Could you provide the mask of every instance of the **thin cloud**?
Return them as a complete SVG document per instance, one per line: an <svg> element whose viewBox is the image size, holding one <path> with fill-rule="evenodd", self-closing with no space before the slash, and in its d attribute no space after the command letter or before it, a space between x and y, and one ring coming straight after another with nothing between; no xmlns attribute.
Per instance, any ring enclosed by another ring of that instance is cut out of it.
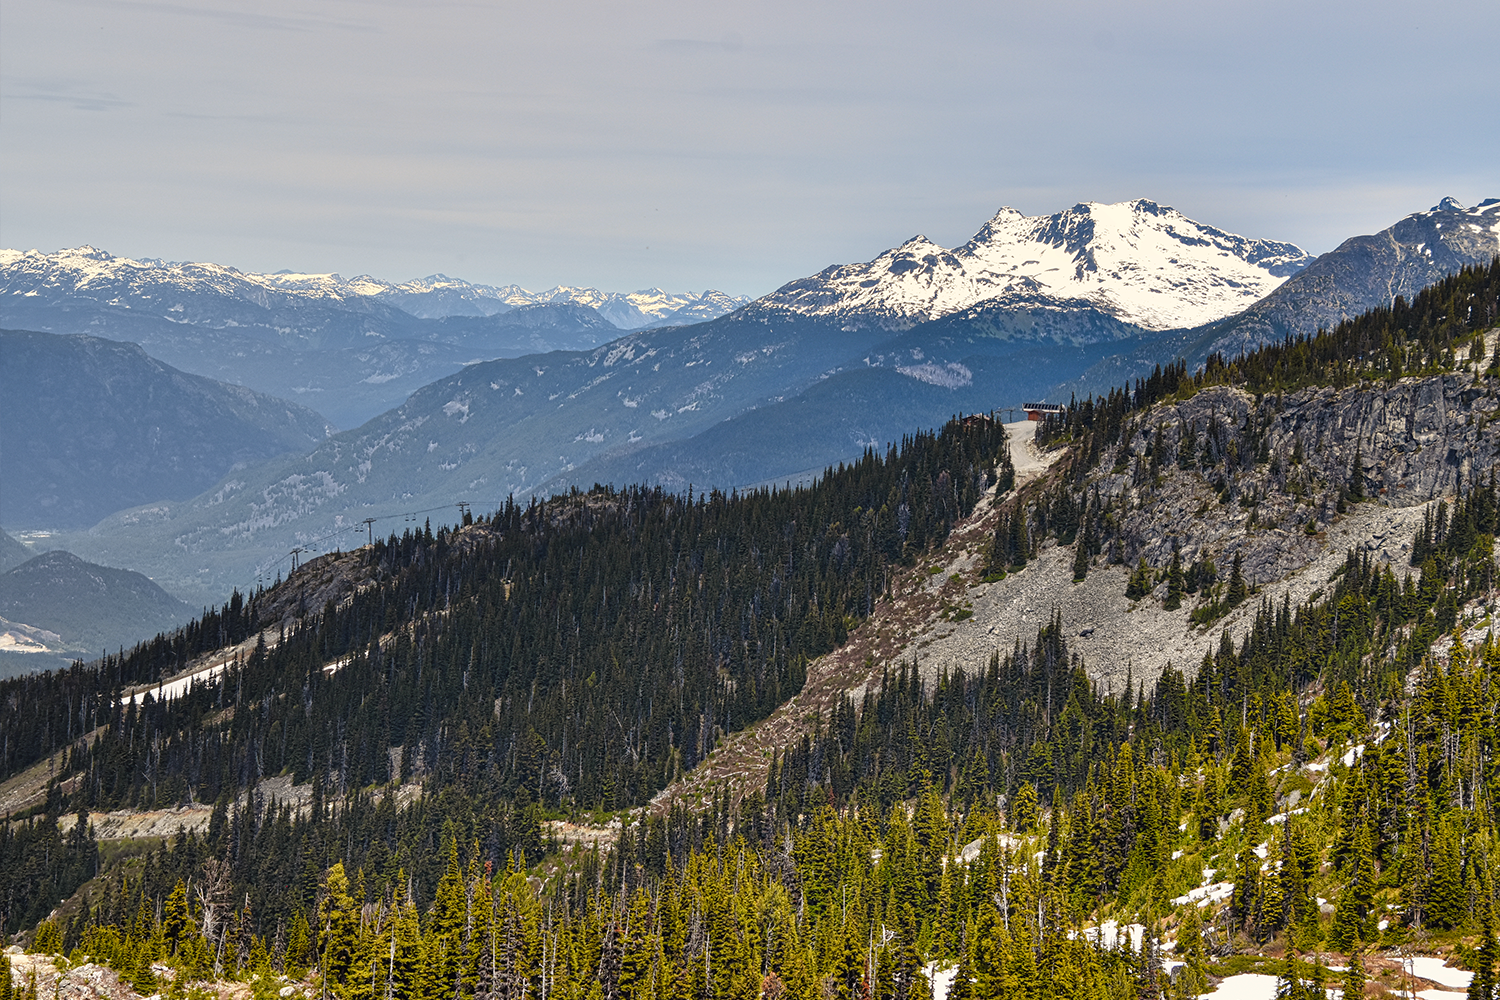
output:
<svg viewBox="0 0 1500 1000"><path fill-rule="evenodd" d="M74 94L62 93L4 93L3 98L7 100L47 102L66 104L77 110L99 112L116 110L137 106L132 102L105 95Z"/></svg>
<svg viewBox="0 0 1500 1000"><path fill-rule="evenodd" d="M218 9L144 0L63 0L74 5L120 10L148 11L176 18L187 17L217 21L240 27L264 30L308 32L330 29L360 32L376 32L376 28L371 24L319 18L272 15L250 11Z"/></svg>

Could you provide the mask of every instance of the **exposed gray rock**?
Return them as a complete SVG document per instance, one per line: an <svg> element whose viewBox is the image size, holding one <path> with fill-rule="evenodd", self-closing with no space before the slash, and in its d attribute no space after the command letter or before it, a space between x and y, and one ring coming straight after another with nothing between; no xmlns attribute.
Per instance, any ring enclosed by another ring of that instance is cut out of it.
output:
<svg viewBox="0 0 1500 1000"><path fill-rule="evenodd" d="M1122 560L1131 565L1143 555L1151 566L1165 567L1176 545L1185 563L1208 555L1225 571L1236 553L1242 557L1246 577L1253 585L1272 582L1305 565L1324 544L1307 527L1322 531L1336 517L1339 494L1356 483L1363 496L1392 507L1406 507L1459 492L1490 472L1500 454L1500 438L1488 426L1500 412L1495 387L1468 373L1360 385L1343 390L1311 389L1283 397L1256 397L1228 387L1209 388L1184 402L1156 407L1121 451L1132 471L1100 476L1090 482L1103 494L1124 500ZM1221 499L1209 472L1181 470L1176 463L1183 434L1190 430L1200 443L1216 429L1232 453ZM1132 470L1147 463L1159 427L1166 454L1159 481L1134 484ZM1265 441L1267 461L1235 462L1247 422L1265 428L1247 436Z"/></svg>
<svg viewBox="0 0 1500 1000"><path fill-rule="evenodd" d="M1302 603L1327 586L1351 548L1407 573L1411 540L1430 505L1488 476L1500 457L1500 438L1495 429L1500 403L1494 387L1470 372L1261 398L1228 387L1210 388L1185 401L1158 406L1141 420L1134 434L1083 485L1115 500L1119 527L1115 561L1097 556L1084 582L1073 582L1073 549L1049 541L1025 568L996 583L971 586L965 594L974 616L964 623L937 623L912 647L929 677L941 669L981 670L991 656L1034 641L1040 627L1059 614L1069 643L1101 685L1118 693L1128 684L1149 686L1168 663L1191 673L1226 631L1237 640L1247 630L1262 599ZM1155 569L1168 565L1175 545L1185 565L1199 558L1213 558L1223 579L1237 553L1256 595L1226 616L1201 629L1189 620L1198 598L1189 594L1176 612L1162 608L1165 584L1138 602L1124 597L1128 572L1142 556ZM1190 426L1199 445L1216 425L1234 470L1216 491L1223 464L1183 469L1176 463L1181 437ZM1365 500L1338 511L1339 492L1349 486L1357 459ZM1263 440L1267 449L1239 462L1241 442ZM1163 448L1158 476L1149 470L1159 427ZM952 569L972 570L972 557Z"/></svg>

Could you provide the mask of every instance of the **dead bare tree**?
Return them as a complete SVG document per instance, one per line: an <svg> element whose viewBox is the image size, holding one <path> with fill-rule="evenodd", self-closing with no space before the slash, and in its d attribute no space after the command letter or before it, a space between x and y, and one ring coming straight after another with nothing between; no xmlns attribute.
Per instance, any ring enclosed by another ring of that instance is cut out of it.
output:
<svg viewBox="0 0 1500 1000"><path fill-rule="evenodd" d="M231 868L227 861L211 858L203 862L202 879L195 891L200 905L203 937L214 954L215 975L221 972L221 951L223 932L222 907L231 887Z"/></svg>

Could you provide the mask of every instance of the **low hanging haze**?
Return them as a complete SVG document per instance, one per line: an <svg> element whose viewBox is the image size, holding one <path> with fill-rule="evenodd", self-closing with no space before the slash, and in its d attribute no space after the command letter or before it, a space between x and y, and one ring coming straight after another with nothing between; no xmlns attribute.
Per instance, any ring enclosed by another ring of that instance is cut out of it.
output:
<svg viewBox="0 0 1500 1000"><path fill-rule="evenodd" d="M1080 202L1151 198L1212 226L1323 251L1452 195L1467 204L1500 193L1500 120L1494 95L1500 5L1491 0L1451 2L1002 2L571 2L520 3L57 0L6 0L0 8L0 246L49 250L88 243L122 255L223 262L245 270L362 273L398 280L440 272L480 282L763 293L833 262L865 260L919 232L947 246L963 242L1002 205L1046 215Z"/></svg>

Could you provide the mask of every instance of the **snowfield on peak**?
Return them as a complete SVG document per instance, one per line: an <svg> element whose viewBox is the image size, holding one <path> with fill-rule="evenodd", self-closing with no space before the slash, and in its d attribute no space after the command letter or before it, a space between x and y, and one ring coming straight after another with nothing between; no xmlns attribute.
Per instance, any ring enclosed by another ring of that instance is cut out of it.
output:
<svg viewBox="0 0 1500 1000"><path fill-rule="evenodd" d="M1152 331L1197 326L1239 312L1283 283L1313 259L1295 244L1242 237L1192 221L1175 210L1143 199L1115 204L1083 203L1055 215L1031 217L1004 207L967 243L950 251L919 235L866 263L832 266L813 276L792 282L759 301L768 307L900 329L986 303L1064 309L1091 308Z"/></svg>

